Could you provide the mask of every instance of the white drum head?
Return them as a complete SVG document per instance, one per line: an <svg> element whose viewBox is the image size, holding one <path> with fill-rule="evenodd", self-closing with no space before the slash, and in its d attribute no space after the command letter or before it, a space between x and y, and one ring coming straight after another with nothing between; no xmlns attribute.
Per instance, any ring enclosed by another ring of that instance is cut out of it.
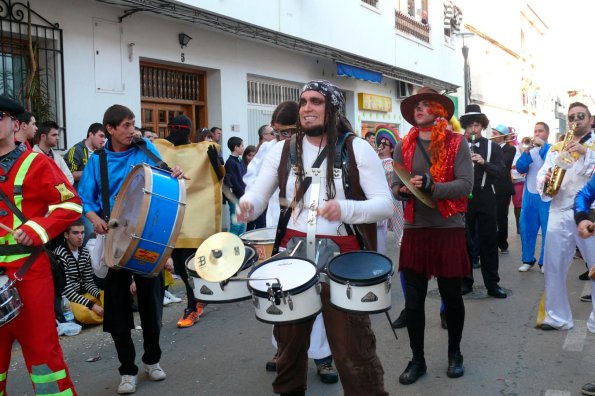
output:
<svg viewBox="0 0 595 396"><path fill-rule="evenodd" d="M119 226L117 228L110 230L106 239L106 264L110 267L120 264L125 255L131 256L133 249L130 249L132 241L130 237L131 234L141 235L145 224L149 202L149 197L142 192L143 187L151 191L151 185L147 185L147 181L151 182L150 174L150 170L148 166L136 166L127 177L124 184L119 192L110 218L118 219Z"/></svg>
<svg viewBox="0 0 595 396"><path fill-rule="evenodd" d="M309 262L300 259L292 258L285 258L265 263L255 269L251 274L249 284L252 288L259 291L266 292L271 284L275 282L274 278L278 278L284 291L289 291L305 284L313 278L316 274L316 267Z"/></svg>

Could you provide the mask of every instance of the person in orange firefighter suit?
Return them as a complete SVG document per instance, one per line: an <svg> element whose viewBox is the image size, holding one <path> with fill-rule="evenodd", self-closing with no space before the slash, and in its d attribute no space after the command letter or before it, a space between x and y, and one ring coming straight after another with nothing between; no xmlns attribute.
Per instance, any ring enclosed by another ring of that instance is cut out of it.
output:
<svg viewBox="0 0 595 396"><path fill-rule="evenodd" d="M0 189L6 196L23 214L27 221L23 224L4 201L0 199L0 223L16 231L12 233L0 229L0 267L11 280L15 278L15 274L35 249L62 233L66 227L82 215L81 201L64 175L51 159L42 154L30 151L24 144L14 141L14 133L19 127L15 117L25 110L19 104L4 96L0 96ZM48 394L65 396L77 394L69 375L58 338L54 309L54 290L49 259L46 253L42 252L24 276L14 283L23 305L20 313L10 321L0 319L0 395L6 395L6 383L12 347L15 340L19 342L36 395Z"/></svg>

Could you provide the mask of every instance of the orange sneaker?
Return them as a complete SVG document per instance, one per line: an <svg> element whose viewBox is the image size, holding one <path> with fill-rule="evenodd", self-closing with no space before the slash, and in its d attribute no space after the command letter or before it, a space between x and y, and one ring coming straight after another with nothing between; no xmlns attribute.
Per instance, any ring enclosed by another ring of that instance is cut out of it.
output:
<svg viewBox="0 0 595 396"><path fill-rule="evenodd" d="M199 317L204 315L204 310L205 304L201 302L197 302L196 305L196 311Z"/></svg>
<svg viewBox="0 0 595 396"><path fill-rule="evenodd" d="M196 311L192 311L187 308L186 308L183 315L177 323L177 326L181 328L185 328L193 326L199 320L199 316L197 312Z"/></svg>

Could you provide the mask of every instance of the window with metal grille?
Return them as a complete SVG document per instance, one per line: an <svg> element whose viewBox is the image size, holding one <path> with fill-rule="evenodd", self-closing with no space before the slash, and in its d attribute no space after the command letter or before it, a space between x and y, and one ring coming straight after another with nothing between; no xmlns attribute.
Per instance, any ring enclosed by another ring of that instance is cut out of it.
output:
<svg viewBox="0 0 595 396"><path fill-rule="evenodd" d="M35 114L38 125L45 121L56 121L60 126L65 127L65 112L62 35L62 31L57 23L51 23L24 3L7 0L1 0L0 5L0 94L14 98L18 101L29 111ZM61 128L58 149L63 151L67 146L66 135Z"/></svg>
<svg viewBox="0 0 595 396"><path fill-rule="evenodd" d="M252 104L276 106L281 102L289 100L299 102L300 88L298 85L291 85L284 83L279 83L254 80L247 80L247 87L248 103Z"/></svg>

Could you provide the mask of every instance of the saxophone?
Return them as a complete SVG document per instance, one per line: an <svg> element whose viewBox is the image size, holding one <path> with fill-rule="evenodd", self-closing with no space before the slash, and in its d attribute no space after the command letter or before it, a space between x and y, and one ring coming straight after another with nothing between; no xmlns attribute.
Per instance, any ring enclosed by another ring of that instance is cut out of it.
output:
<svg viewBox="0 0 595 396"><path fill-rule="evenodd" d="M568 145L574 138L574 133L576 128L576 124L572 124L569 131L565 135L560 152L560 154L552 171L551 179L545 184L544 192L547 196L554 197L559 191L567 169L569 169L577 158L567 152L566 151Z"/></svg>

